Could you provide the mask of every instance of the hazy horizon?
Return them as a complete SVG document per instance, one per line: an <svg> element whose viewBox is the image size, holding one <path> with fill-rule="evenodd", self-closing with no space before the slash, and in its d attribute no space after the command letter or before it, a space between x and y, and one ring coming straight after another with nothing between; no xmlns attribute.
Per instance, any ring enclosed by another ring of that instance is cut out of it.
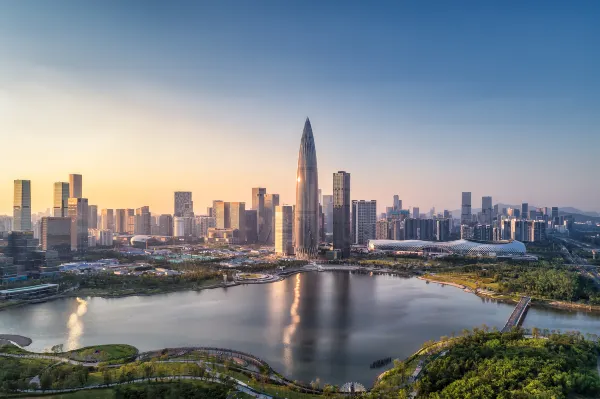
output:
<svg viewBox="0 0 600 399"><path fill-rule="evenodd" d="M392 195L399 194L405 208L419 206L421 212L459 209L462 191L472 191L472 208L480 207L482 196L491 195L494 202L580 208L585 211L600 211L600 187L596 183L600 98L599 53L595 50L600 34L597 18L600 4L584 1L576 8L552 2L495 5L468 1L460 7L441 2L406 4L388 2L370 8L359 2L332 3L312 2L179 2L177 7L154 1L85 3L60 0L52 3L8 2L0 15L0 129L3 147L4 171L0 177L0 214L12 215L13 179L31 179L33 212L52 207L53 182L68 181L69 172L83 174L83 195L100 208L136 208L147 204L154 213L173 213L173 191L192 191L196 214L203 214L214 199L251 202L251 187L266 187L268 192L281 194L281 203L294 204L297 157L305 117L310 117L314 133L322 194L332 194L332 173L343 169L351 174L351 199L377 200L379 212L392 204Z"/></svg>

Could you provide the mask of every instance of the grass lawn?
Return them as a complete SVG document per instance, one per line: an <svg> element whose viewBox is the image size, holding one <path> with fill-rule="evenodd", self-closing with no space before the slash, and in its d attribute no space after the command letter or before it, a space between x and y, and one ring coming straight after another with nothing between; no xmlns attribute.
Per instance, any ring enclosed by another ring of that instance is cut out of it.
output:
<svg viewBox="0 0 600 399"><path fill-rule="evenodd" d="M87 347L64 353L59 355L70 357L69 358L80 361L97 362L106 362L115 360L129 358L138 354L138 349L130 345L118 344L113 344L111 345L102 345Z"/></svg>

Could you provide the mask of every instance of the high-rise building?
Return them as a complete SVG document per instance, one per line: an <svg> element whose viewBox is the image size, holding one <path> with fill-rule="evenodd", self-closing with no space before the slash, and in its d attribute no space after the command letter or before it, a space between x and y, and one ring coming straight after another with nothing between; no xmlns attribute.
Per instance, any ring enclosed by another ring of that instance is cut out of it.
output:
<svg viewBox="0 0 600 399"><path fill-rule="evenodd" d="M162 236L173 236L173 217L169 214L162 214L159 218L159 234Z"/></svg>
<svg viewBox="0 0 600 399"><path fill-rule="evenodd" d="M229 204L230 203L219 200L215 200L217 201L213 201L213 211L215 216L216 222L216 229L222 229L229 228L230 217L229 213L230 209Z"/></svg>
<svg viewBox="0 0 600 399"><path fill-rule="evenodd" d="M53 250L58 252L60 257L68 255L71 251L71 218L67 217L43 217L41 227L41 244L42 250Z"/></svg>
<svg viewBox="0 0 600 399"><path fill-rule="evenodd" d="M111 230L105 229L99 229L101 230L97 230L97 244L98 246L109 247L113 246L113 234Z"/></svg>
<svg viewBox="0 0 600 399"><path fill-rule="evenodd" d="M173 236L176 237L185 237L185 230L186 222L185 217L174 217L173 220L174 225L173 232Z"/></svg>
<svg viewBox="0 0 600 399"><path fill-rule="evenodd" d="M14 194L13 217L13 231L32 231L31 206L31 184L30 180L14 180Z"/></svg>
<svg viewBox="0 0 600 399"><path fill-rule="evenodd" d="M297 258L306 259L313 258L318 255L319 237L320 239L319 224L318 179L318 172L316 151L312 128L309 119L307 118L304 127L299 150L296 186L296 200L294 222L295 253Z"/></svg>
<svg viewBox="0 0 600 399"><path fill-rule="evenodd" d="M190 217L194 216L192 196L191 192L176 191L174 194L174 216L177 217L183 216Z"/></svg>
<svg viewBox="0 0 600 399"><path fill-rule="evenodd" d="M436 239L439 241L447 241L449 240L450 232L450 219L446 218L442 219L437 219L436 222Z"/></svg>
<svg viewBox="0 0 600 399"><path fill-rule="evenodd" d="M287 255L291 255L294 253L293 242L293 222L294 218L293 211L293 207L288 205L275 206L275 252L278 254Z"/></svg>
<svg viewBox="0 0 600 399"><path fill-rule="evenodd" d="M452 219L452 216L450 211L445 209L443 213L443 218L446 219Z"/></svg>
<svg viewBox="0 0 600 399"><path fill-rule="evenodd" d="M483 224L487 225L491 225L493 217L492 216L492 209L493 211L492 202L492 197L490 196L485 196L483 197L482 198L482 218Z"/></svg>
<svg viewBox="0 0 600 399"><path fill-rule="evenodd" d="M471 197L471 192L462 192L461 213L461 224L468 224L472 223Z"/></svg>
<svg viewBox="0 0 600 399"><path fill-rule="evenodd" d="M216 224L215 218L211 216L196 216L196 223L197 237L204 238L208 237L208 230L211 228L215 228ZM249 211L246 211L246 216L248 216ZM256 231L255 234L256 236Z"/></svg>
<svg viewBox="0 0 600 399"><path fill-rule="evenodd" d="M246 210L245 213L246 220L245 223L245 238L247 244L254 244L258 242L258 233L257 229L258 223L258 211L253 209L251 210Z"/></svg>
<svg viewBox="0 0 600 399"><path fill-rule="evenodd" d="M351 213L350 174L344 171L339 171L333 174L333 248L340 251L341 257L346 257L350 256L351 238L351 222L350 217Z"/></svg>
<svg viewBox="0 0 600 399"><path fill-rule="evenodd" d="M69 191L69 183L65 182L55 182L54 185L53 208L53 217L68 217L68 199L70 194Z"/></svg>
<svg viewBox="0 0 600 399"><path fill-rule="evenodd" d="M324 228L326 234L333 234L333 195L323 195L323 202L322 206L324 215Z"/></svg>
<svg viewBox="0 0 600 399"><path fill-rule="evenodd" d="M115 231L115 228L114 213L113 209L102 209L101 214L101 229L105 230L109 230L113 232Z"/></svg>
<svg viewBox="0 0 600 399"><path fill-rule="evenodd" d="M126 209L116 209L115 211L115 215L114 232L121 234L122 234L126 233L127 229L127 214Z"/></svg>
<svg viewBox="0 0 600 399"><path fill-rule="evenodd" d="M5 254L13 259L13 264L18 266L16 267L25 272L31 271L33 268L33 252L38 248L39 241L33 237L33 231L13 231L8 234L7 240L7 244L5 248Z"/></svg>
<svg viewBox="0 0 600 399"><path fill-rule="evenodd" d="M142 206L144 207L137 208L135 212L135 217L134 234L147 235L151 235L151 214L148 206Z"/></svg>
<svg viewBox="0 0 600 399"><path fill-rule="evenodd" d="M415 219L419 219L420 217L420 208L418 207L413 207L412 217Z"/></svg>
<svg viewBox="0 0 600 399"><path fill-rule="evenodd" d="M88 228L95 229L99 228L98 227L98 209L97 205L89 205L88 208L89 215L88 216Z"/></svg>
<svg viewBox="0 0 600 399"><path fill-rule="evenodd" d="M263 231L265 227L265 202L266 188L256 187L252 189L252 209L257 211L257 232L259 241L264 235Z"/></svg>
<svg viewBox="0 0 600 399"><path fill-rule="evenodd" d="M78 174L70 174L69 177L69 198L82 198L82 175Z"/></svg>
<svg viewBox="0 0 600 399"><path fill-rule="evenodd" d="M394 195L393 198L393 206L394 210L398 210L402 209L401 200L399 199L399 195Z"/></svg>
<svg viewBox="0 0 600 399"><path fill-rule="evenodd" d="M376 239L381 240L385 240L390 238L389 230L391 229L389 227L390 223L387 219L381 219L377 221L376 228Z"/></svg>
<svg viewBox="0 0 600 399"><path fill-rule="evenodd" d="M133 209L126 209L125 211L126 223L126 228L125 232L128 234L135 234L135 210Z"/></svg>
<svg viewBox="0 0 600 399"><path fill-rule="evenodd" d="M525 219L529 218L529 207L528 203L522 203L521 210L521 218Z"/></svg>
<svg viewBox="0 0 600 399"><path fill-rule="evenodd" d="M245 223L246 219L245 214L245 202L230 202L229 205L229 215L230 219L228 227L234 230L239 230L238 237L242 243L245 242L245 230L246 232Z"/></svg>
<svg viewBox="0 0 600 399"><path fill-rule="evenodd" d="M260 242L267 244L274 244L274 230L275 208L277 206L279 206L279 194L265 194L264 199L264 208L263 227L260 233L259 238Z"/></svg>
<svg viewBox="0 0 600 399"><path fill-rule="evenodd" d="M376 235L377 211L377 205L376 200L367 201L363 200L352 200L352 231L353 243L357 245L367 245L369 240L375 239Z"/></svg>
<svg viewBox="0 0 600 399"><path fill-rule="evenodd" d="M88 219L89 215L88 206L88 200L85 198L69 198L68 203L69 208L68 213L71 220L71 250L81 252L87 250L88 246Z"/></svg>

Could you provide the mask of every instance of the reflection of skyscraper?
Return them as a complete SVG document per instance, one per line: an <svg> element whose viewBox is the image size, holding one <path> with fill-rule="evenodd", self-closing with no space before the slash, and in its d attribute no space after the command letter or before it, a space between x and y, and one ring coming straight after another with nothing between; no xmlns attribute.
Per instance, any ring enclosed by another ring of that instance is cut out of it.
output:
<svg viewBox="0 0 600 399"><path fill-rule="evenodd" d="M69 177L69 191L70 189L69 197L72 198L82 198L82 175L78 174L70 174Z"/></svg>
<svg viewBox="0 0 600 399"><path fill-rule="evenodd" d="M341 257L347 257L350 255L351 234L350 211L350 174L344 171L339 171L333 174L333 248L341 251Z"/></svg>
<svg viewBox="0 0 600 399"><path fill-rule="evenodd" d="M69 184L70 183L64 182L55 182L54 185L53 211L53 216L58 217L67 217L68 213Z"/></svg>
<svg viewBox="0 0 600 399"><path fill-rule="evenodd" d="M317 256L318 252L319 236L319 225L318 176L316 151L312 129L309 119L307 118L305 124L301 140L298 158L298 164L296 184L295 229L295 250L297 258L313 258Z"/></svg>
<svg viewBox="0 0 600 399"><path fill-rule="evenodd" d="M13 231L32 231L31 210L31 184L30 180L14 180L14 194L13 217Z"/></svg>

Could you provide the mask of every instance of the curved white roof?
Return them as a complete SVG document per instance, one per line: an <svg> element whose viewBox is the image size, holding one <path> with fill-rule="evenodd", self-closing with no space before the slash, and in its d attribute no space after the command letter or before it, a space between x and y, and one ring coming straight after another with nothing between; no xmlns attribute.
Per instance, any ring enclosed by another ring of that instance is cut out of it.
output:
<svg viewBox="0 0 600 399"><path fill-rule="evenodd" d="M441 242L414 240L370 240L368 246L370 250L421 252L426 250L430 252L444 252L458 255L485 256L525 255L526 251L526 247L522 242L516 241L488 242L480 242L465 240L459 240L447 242Z"/></svg>

